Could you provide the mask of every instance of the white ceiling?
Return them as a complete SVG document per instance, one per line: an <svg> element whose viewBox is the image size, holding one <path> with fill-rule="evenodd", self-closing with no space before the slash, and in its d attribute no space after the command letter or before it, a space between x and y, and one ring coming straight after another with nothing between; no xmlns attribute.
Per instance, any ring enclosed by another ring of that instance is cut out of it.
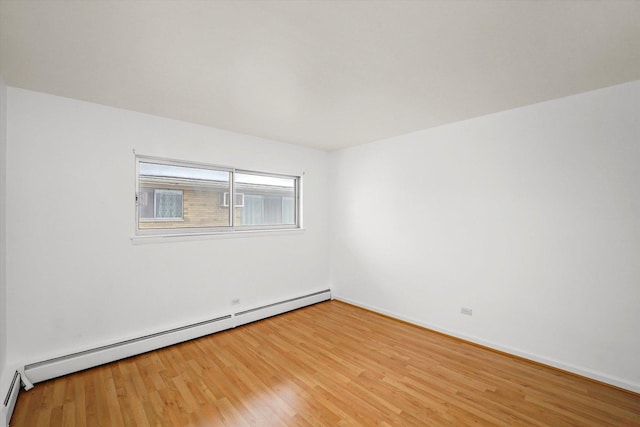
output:
<svg viewBox="0 0 640 427"><path fill-rule="evenodd" d="M620 83L640 79L640 1L142 1L24 1L0 0L0 73L10 85L328 150L336 149Z"/></svg>

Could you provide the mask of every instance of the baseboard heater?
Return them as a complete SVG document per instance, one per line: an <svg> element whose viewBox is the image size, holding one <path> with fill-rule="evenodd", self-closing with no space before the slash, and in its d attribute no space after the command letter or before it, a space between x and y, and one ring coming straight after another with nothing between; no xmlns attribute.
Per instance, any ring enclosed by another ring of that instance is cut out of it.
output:
<svg viewBox="0 0 640 427"><path fill-rule="evenodd" d="M201 322L156 333L55 358L27 365L24 370L25 377L25 384L36 383L140 354L232 328L320 302L331 299L331 293L328 289L309 294L230 314Z"/></svg>
<svg viewBox="0 0 640 427"><path fill-rule="evenodd" d="M255 321L263 319L297 309L306 306L331 299L331 294L330 290L325 290L303 296L290 299L235 313L234 316L236 322L235 326L243 325Z"/></svg>
<svg viewBox="0 0 640 427"><path fill-rule="evenodd" d="M16 370L8 391L4 400L1 412L2 416L1 420L3 424L0 425L4 426L8 426L17 400L20 389L21 380L20 373Z"/></svg>

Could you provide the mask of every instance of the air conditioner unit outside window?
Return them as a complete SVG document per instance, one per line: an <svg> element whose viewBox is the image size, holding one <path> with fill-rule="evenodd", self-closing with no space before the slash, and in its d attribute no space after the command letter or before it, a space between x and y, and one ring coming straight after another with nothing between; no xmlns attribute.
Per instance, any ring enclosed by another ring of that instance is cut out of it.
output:
<svg viewBox="0 0 640 427"><path fill-rule="evenodd" d="M235 202L234 206L237 207L244 207L244 193L236 193L235 196ZM229 192L225 192L223 196L223 206L228 208L229 204Z"/></svg>

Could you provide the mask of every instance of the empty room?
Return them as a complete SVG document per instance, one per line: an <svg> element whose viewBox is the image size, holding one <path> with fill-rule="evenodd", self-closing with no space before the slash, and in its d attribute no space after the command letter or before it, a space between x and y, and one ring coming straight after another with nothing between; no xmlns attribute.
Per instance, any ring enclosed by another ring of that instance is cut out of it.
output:
<svg viewBox="0 0 640 427"><path fill-rule="evenodd" d="M225 0L0 0L0 426L441 426L445 425L534 426L640 426L640 0L585 1Z"/></svg>

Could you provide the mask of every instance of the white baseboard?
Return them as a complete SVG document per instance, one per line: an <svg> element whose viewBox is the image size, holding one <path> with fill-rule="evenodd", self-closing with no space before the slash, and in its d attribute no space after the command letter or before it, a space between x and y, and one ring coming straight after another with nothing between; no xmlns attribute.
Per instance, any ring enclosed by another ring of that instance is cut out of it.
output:
<svg viewBox="0 0 640 427"><path fill-rule="evenodd" d="M17 401L21 383L21 377L18 371L15 371L13 378L5 397L0 408L0 427L5 427L9 426L10 420Z"/></svg>
<svg viewBox="0 0 640 427"><path fill-rule="evenodd" d="M25 382L38 383L46 380L122 359L211 334L316 303L331 299L331 293L329 289L313 293L234 313L230 313L219 317L194 324L180 327L129 340L103 346L27 365L24 367Z"/></svg>
<svg viewBox="0 0 640 427"><path fill-rule="evenodd" d="M238 326L269 317L280 314L306 306L331 299L331 293L329 290L325 290L311 294L286 300L239 312L234 314L235 326Z"/></svg>
<svg viewBox="0 0 640 427"><path fill-rule="evenodd" d="M470 336L453 331L406 316L377 307L337 295L334 295L334 299L375 312L410 323L447 335L466 341L526 359L584 377L636 393L640 393L640 384L628 381L598 372L576 366L533 354L492 342L476 337Z"/></svg>
<svg viewBox="0 0 640 427"><path fill-rule="evenodd" d="M31 364L25 366L25 374L30 382L36 383L111 362L196 338L234 327L231 314L199 323L125 341L83 351Z"/></svg>

